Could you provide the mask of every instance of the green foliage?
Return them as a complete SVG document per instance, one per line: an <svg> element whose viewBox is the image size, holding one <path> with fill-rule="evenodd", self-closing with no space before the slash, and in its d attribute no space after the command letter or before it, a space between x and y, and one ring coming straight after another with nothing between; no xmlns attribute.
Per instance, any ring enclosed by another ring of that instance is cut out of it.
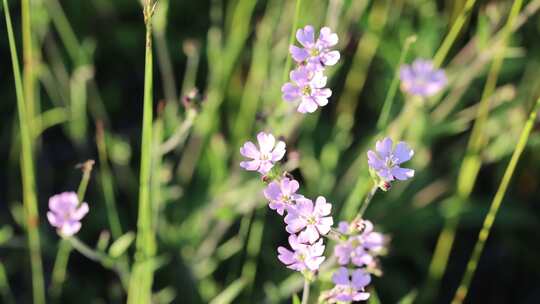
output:
<svg viewBox="0 0 540 304"><path fill-rule="evenodd" d="M0 66L13 65L13 81L5 68L0 89L0 183L0 204L6 212L0 213L0 292L3 303L55 302L108 303L202 303L298 303L304 277L285 268L276 257L276 247L287 243L282 218L269 211L261 192L264 186L258 175L240 170L238 147L264 130L285 138L288 155L281 167L301 182L301 193L309 197L324 195L333 205L334 222L353 219L360 212L391 237L389 255L382 258L383 277L373 279L371 303L449 303L464 270L468 269L460 295L467 291L469 303L490 301L521 302L536 298L534 283L540 279L537 208L540 137L529 112L540 91L539 31L536 22L540 1L501 1L336 0L320 1L249 0L157 1L153 23L147 22L153 1L70 1L46 0L2 1L6 20L0 35L1 51ZM340 62L327 70L333 94L328 105L311 115L298 115L291 106L281 100L281 87L292 65L287 46L294 43L294 30L307 24L331 26L339 35ZM415 179L393 184L391 190L374 192L365 152L384 136L409 142L416 153L409 166L415 169ZM76 190L81 172L74 167L88 159L97 160L92 173L83 178L80 190L91 209L77 238L60 239L46 221L47 198L61 191ZM449 85L443 93L421 102L399 92L399 66L418 57L431 58L448 73ZM310 303L316 303L320 292L331 288L331 262L311 285ZM467 261L495 192L496 198L471 261ZM531 134L517 141L526 122ZM31 263L20 263L22 256L31 256ZM334 246L329 242L326 253L329 258ZM27 225L32 218L40 225Z"/></svg>

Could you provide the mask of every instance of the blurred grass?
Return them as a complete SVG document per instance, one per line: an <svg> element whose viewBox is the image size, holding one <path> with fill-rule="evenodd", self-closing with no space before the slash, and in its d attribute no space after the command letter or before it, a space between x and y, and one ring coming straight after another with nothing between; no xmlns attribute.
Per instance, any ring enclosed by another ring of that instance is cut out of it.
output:
<svg viewBox="0 0 540 304"><path fill-rule="evenodd" d="M156 234L157 257L151 263L155 273L152 299L157 303L287 303L302 287L302 277L285 269L276 258L276 247L287 242L281 219L268 210L261 193L263 185L255 176L238 170L238 147L262 129L285 137L288 146L287 167L302 183L301 192L308 196L325 195L332 204L335 221L353 218L371 186L364 153L386 133L411 143L416 153L410 165L417 172L413 181L396 184L390 192L376 195L365 215L393 238L390 254L382 260L384 276L373 281L380 303L449 303L478 229L528 114L527 101L538 97L538 24L536 16L540 1L529 1L511 25L504 26L512 1L443 1L401 0L397 1L331 0L315 3L303 1L295 15L296 1L213 0L206 2L158 1L153 31L157 65L153 72L155 87L149 105L158 109L152 123L152 142L140 143L141 107L137 106L144 94L144 30L140 6L136 1L73 1L41 0L29 2L33 10L15 21L15 38L22 38L23 58L35 58L23 64L23 98L34 99L30 134L35 154L39 212L44 212L49 195L75 188L78 178L71 168L88 157L99 160L95 168L97 183L89 184L87 200L92 207L79 236L90 244L101 238L98 252L108 252L107 229L115 242L136 229L140 162L139 149L152 150L150 227ZM515 177L479 265L468 300L472 302L501 301L522 302L535 297L540 274L535 237L539 213L534 204L538 192L538 131L533 128ZM299 116L280 100L280 88L290 62L287 52L296 19L299 25L330 25L339 35L340 64L327 70L333 94L330 104L314 115ZM10 186L0 190L0 201L8 202L0 221L14 228L15 236L0 245L0 255L6 278L0 287L7 300L11 289L15 302L29 302L27 269L16 257L29 249L20 240L20 186L15 183L23 139L14 118L13 83L9 80L0 83L2 96L0 142L11 148L0 157L0 179ZM119 278L75 254L70 258L60 302L119 303L126 301ZM447 70L450 83L447 91L418 106L397 91L397 67L417 57L432 58ZM442 225L457 215L451 211L462 205L459 224L446 271L438 273L441 288L425 301L429 264ZM466 199L455 201L461 165L478 111L490 111L483 121L483 140L477 152L478 169ZM42 217L43 263L47 282L51 276L58 239ZM319 292L331 286L328 273L321 273L321 281L311 286L313 301ZM130 263L135 250L127 245L118 265ZM500 72L488 72L489 62L501 60ZM0 40L0 50L7 50L6 38ZM490 82L489 94L481 92L486 82ZM407 50L411 35L418 39ZM15 0L14 12L22 8ZM197 87L200 94L189 94Z"/></svg>

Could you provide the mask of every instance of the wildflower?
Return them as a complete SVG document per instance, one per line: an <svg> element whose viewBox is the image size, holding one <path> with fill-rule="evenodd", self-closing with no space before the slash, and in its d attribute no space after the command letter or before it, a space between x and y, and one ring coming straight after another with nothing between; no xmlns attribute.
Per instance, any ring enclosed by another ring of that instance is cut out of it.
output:
<svg viewBox="0 0 540 304"><path fill-rule="evenodd" d="M414 153L412 149L404 142L399 142L393 149L393 142L388 136L381 141L377 141L376 146L376 152L369 150L367 153L370 170L374 173L381 179L383 183L395 180L396 179L401 180L405 180L414 176L414 170L406 168L401 168L399 165L411 159Z"/></svg>
<svg viewBox="0 0 540 304"><path fill-rule="evenodd" d="M327 77L323 75L322 71L313 71L305 66L301 66L290 72L290 77L292 81L283 85L281 90L283 94L282 97L285 101L291 102L300 101L297 111L301 113L314 113L318 107L325 106L328 102L328 98L332 95L332 91L328 88L325 88L327 81Z"/></svg>
<svg viewBox="0 0 540 304"><path fill-rule="evenodd" d="M346 265L350 263L360 267L363 266L367 266L371 268L377 268L377 264L376 257L384 253L387 241L385 236L378 232L373 231L373 224L369 221L363 219L362 224L364 228L360 234L350 236L348 239L340 243L334 248L334 252L340 265Z"/></svg>
<svg viewBox="0 0 540 304"><path fill-rule="evenodd" d="M326 66L332 66L336 64L340 58L340 54L339 51L333 51L329 49L338 43L338 38L337 34L333 33L330 28L326 27L321 28L319 36L317 40L315 40L314 28L310 25L306 25L303 29L298 29L296 35L297 39L303 47L299 47L291 45L289 50L293 58L298 64L309 65L316 70L322 70Z"/></svg>
<svg viewBox="0 0 540 304"><path fill-rule="evenodd" d="M301 242L308 242L312 244L322 235L326 235L330 230L333 223L333 219L330 215L332 206L330 203L327 203L325 197L319 196L316 200L314 207L312 200L306 199L297 200L296 205L290 209L285 219L287 231L292 234L301 231L298 237Z"/></svg>
<svg viewBox="0 0 540 304"><path fill-rule="evenodd" d="M269 184L263 192L264 196L270 201L269 206L271 210L276 210L278 214L283 215L285 210L294 203L294 201L302 197L302 195L295 193L299 188L299 184L296 180L292 180L288 178L283 178L279 181L274 181Z"/></svg>
<svg viewBox="0 0 540 304"><path fill-rule="evenodd" d="M49 212L47 212L47 217L50 224L58 229L58 232L63 236L71 236L77 233L81 227L81 219L88 213L89 209L88 204L83 202L83 203L79 205L79 200L76 193L72 192L64 192L50 197L49 202Z"/></svg>
<svg viewBox="0 0 540 304"><path fill-rule="evenodd" d="M313 244L305 244L301 243L296 235L292 234L289 237L289 243L293 251L289 250L283 246L278 247L278 259L289 268L298 271L303 271L307 270L314 271L318 270L321 264L325 259L323 255L325 247L322 239Z"/></svg>
<svg viewBox="0 0 540 304"><path fill-rule="evenodd" d="M422 97L429 97L434 95L443 89L447 83L447 79L443 69L436 69L430 60L417 59L410 65L403 65L400 70L401 89L409 94Z"/></svg>
<svg viewBox="0 0 540 304"><path fill-rule="evenodd" d="M257 171L262 174L266 174L274 167L274 163L282 159L285 153L285 143L282 141L278 141L277 144L273 135L268 133L260 132L257 136L257 140L259 145L259 149L250 141L246 142L240 150L240 152L244 157L251 158L251 161L242 161L240 164L241 167L249 171Z"/></svg>
<svg viewBox="0 0 540 304"><path fill-rule="evenodd" d="M370 275L362 269L353 270L351 275L349 270L344 267L340 267L332 276L333 283L337 285L326 295L328 303L362 301L369 299L370 294L365 291L365 287L370 283L371 279Z"/></svg>

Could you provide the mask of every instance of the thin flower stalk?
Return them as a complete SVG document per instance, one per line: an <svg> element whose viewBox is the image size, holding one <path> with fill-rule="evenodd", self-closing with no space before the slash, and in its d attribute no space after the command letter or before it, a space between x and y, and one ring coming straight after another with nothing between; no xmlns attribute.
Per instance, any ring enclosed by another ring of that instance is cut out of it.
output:
<svg viewBox="0 0 540 304"><path fill-rule="evenodd" d="M26 220L26 227L30 256L30 260L32 276L32 291L34 303L40 304L45 303L45 294L39 232L39 218L35 185L35 177L33 157L32 138L30 123L32 119L27 112L28 106L25 100L15 40L13 30L12 23L7 0L3 0L3 4L9 43L16 92L17 106L21 147L21 171L23 190L23 202Z"/></svg>

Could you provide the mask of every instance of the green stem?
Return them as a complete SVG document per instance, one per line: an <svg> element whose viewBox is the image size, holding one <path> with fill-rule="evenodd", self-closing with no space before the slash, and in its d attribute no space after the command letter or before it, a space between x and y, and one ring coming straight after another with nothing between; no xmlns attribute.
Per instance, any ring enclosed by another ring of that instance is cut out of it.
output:
<svg viewBox="0 0 540 304"><path fill-rule="evenodd" d="M289 45L293 45L294 44L296 31L298 27L299 16L300 14L300 9L302 5L302 0L296 0L296 3L294 17L291 27L291 31L289 39ZM286 57L286 61L283 72L283 82L286 82L288 78L290 65L291 65L291 56L287 55Z"/></svg>
<svg viewBox="0 0 540 304"><path fill-rule="evenodd" d="M145 81L144 82L144 98L143 111L140 176L139 195L139 209L138 216L135 261L129 287L128 298L128 303L132 304L137 303L150 303L153 278L153 271L151 263L156 250L154 230L152 224L152 206L150 200L151 176L152 142L152 132L153 72L152 35L152 18L154 7L154 1L150 0L146 0L144 7L144 16L146 27Z"/></svg>
<svg viewBox="0 0 540 304"><path fill-rule="evenodd" d="M96 124L96 143L98 151L98 155L100 168L100 177L103 194L107 210L107 215L112 235L114 239L118 239L122 234L122 228L116 205L113 181L111 170L109 166L107 152L107 147L105 137L105 130L102 122L98 121Z"/></svg>
<svg viewBox="0 0 540 304"><path fill-rule="evenodd" d="M303 289L302 298L301 304L308 304L310 291L310 282L306 277L304 280L304 285Z"/></svg>
<svg viewBox="0 0 540 304"><path fill-rule="evenodd" d="M408 37L405 41L404 46L400 56L398 64L395 70L393 78L388 92L384 101L382 110L377 123L377 130L382 131L386 128L391 107L397 90L399 82L399 68L403 63L405 59L409 49L412 44L416 41L417 37L415 35Z"/></svg>
<svg viewBox="0 0 540 304"><path fill-rule="evenodd" d="M452 216L448 217L437 242L429 269L429 276L426 284L427 302L436 291L438 283L445 272L449 256L455 237L455 233L459 223L459 218L464 203L470 195L474 186L479 171L481 166L481 159L480 152L485 143L484 129L487 122L490 107L489 102L491 96L496 86L497 79L503 62L506 47L506 43L513 27L514 21L520 10L523 2L522 0L514 0L510 14L506 23L502 31L502 40L500 48L494 56L493 62L490 68L484 88L473 128L466 152L459 171L457 182L456 202L451 207L451 212Z"/></svg>
<svg viewBox="0 0 540 304"><path fill-rule="evenodd" d="M25 96L25 102L27 109L27 115L30 121L29 129L34 139L36 127L34 118L37 114L36 105L35 94L37 86L35 69L36 63L35 63L33 42L31 20L31 0L22 0L21 3L23 50L23 88Z"/></svg>
<svg viewBox="0 0 540 304"><path fill-rule="evenodd" d="M377 191L379 187L377 184L374 184L369 192L366 196L363 203L362 204L356 217L353 221L353 222L357 222L361 220L371 201Z"/></svg>
<svg viewBox="0 0 540 304"><path fill-rule="evenodd" d="M454 43L464 24L467 20L475 4L476 0L467 0L463 9L453 24L448 34L445 38L443 42L434 57L433 61L435 66L440 66L443 62L447 55L451 47Z"/></svg>
<svg viewBox="0 0 540 304"><path fill-rule="evenodd" d="M461 304L467 296L468 290L487 240L499 209L503 200L507 189L521 155L527 143L529 135L534 125L537 115L537 113L540 109L540 98L538 98L521 133L517 144L510 161L506 169L498 189L494 197L487 215L484 220L482 228L479 234L470 259L467 264L466 271L456 292L453 299L452 304Z"/></svg>
<svg viewBox="0 0 540 304"><path fill-rule="evenodd" d="M11 19L7 0L3 0L4 10L8 35L17 100L17 104L21 142L21 171L23 190L23 202L27 224L26 228L30 253L33 295L34 303L40 304L45 302L45 295L39 233L39 218L35 188L35 179L34 166L32 152L32 136L29 124L31 120L27 112L28 107L25 102L18 57Z"/></svg>

